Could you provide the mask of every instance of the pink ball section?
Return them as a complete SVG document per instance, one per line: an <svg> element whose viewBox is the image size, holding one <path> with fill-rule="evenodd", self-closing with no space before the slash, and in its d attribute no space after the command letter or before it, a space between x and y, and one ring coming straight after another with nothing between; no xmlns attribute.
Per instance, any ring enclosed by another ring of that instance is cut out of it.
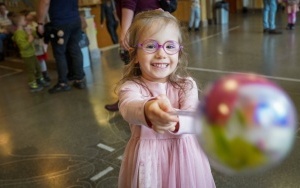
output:
<svg viewBox="0 0 300 188"><path fill-rule="evenodd" d="M212 166L219 171L230 175L241 174L247 174L268 169L284 159L291 149L294 141L297 128L296 110L291 100L285 92L275 83L259 75L253 74L230 74L219 79L206 88L197 112L195 116L196 123L201 125L198 134L198 140L210 160Z"/></svg>

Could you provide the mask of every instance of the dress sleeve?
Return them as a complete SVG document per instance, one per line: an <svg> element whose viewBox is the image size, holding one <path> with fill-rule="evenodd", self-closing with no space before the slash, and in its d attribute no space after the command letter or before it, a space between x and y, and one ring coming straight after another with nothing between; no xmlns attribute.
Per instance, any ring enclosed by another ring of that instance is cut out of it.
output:
<svg viewBox="0 0 300 188"><path fill-rule="evenodd" d="M145 103L153 98L154 97L147 97L143 96L141 92L144 88L133 82L129 81L122 85L118 93L119 97L119 108L120 112L123 117L129 124L136 125L143 125L147 126L146 117L145 119L144 111L144 107Z"/></svg>
<svg viewBox="0 0 300 188"><path fill-rule="evenodd" d="M183 92L179 94L180 102L180 110L194 111L196 110L198 105L199 105L198 92L198 88L196 82L191 78L189 78L192 84L192 88L188 90L184 93ZM196 124L195 121L194 117L190 116L179 116L178 132L172 134L196 134L197 130L198 131L199 125Z"/></svg>

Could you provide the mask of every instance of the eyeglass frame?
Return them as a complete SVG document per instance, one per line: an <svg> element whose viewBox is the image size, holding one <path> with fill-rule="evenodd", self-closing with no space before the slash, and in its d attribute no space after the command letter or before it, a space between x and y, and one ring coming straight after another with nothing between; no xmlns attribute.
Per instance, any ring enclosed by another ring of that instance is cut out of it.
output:
<svg viewBox="0 0 300 188"><path fill-rule="evenodd" d="M165 53L167 53L169 55L173 55L179 52L183 49L183 46L181 45L177 42L173 40L169 40L165 42L161 45L155 40L151 39L148 39L144 41L143 42L138 44L137 47L143 49L143 51L149 54L151 54L155 53L161 48L163 49ZM178 44L179 48L177 52L173 53L171 53L171 54L166 51L164 47L165 44L169 42L172 42L176 44ZM153 52L149 52L144 49L143 46L144 43L148 41L154 41L156 45L156 48L154 49L157 49Z"/></svg>

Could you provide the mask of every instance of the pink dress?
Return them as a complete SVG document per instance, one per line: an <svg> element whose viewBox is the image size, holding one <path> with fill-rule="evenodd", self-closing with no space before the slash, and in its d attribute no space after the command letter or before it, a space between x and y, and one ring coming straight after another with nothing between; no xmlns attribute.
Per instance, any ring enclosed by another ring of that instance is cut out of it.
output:
<svg viewBox="0 0 300 188"><path fill-rule="evenodd" d="M195 134L191 134L195 131L195 125L191 117L183 116L179 116L179 130L176 134L168 132L161 134L157 133L148 127L144 115L144 105L148 100L161 94L167 95L171 102L174 108L185 110L195 110L198 103L198 92L196 84L191 78L194 87L185 93L179 91L179 89L174 87L169 83L156 83L147 81L143 79L144 82L151 91L151 93L142 86L132 81L125 82L119 92L119 103L120 111L123 117L130 125L131 133L131 137L126 147L120 171L118 184L119 188L208 188L215 187L215 185L208 160L206 156L199 145Z"/></svg>

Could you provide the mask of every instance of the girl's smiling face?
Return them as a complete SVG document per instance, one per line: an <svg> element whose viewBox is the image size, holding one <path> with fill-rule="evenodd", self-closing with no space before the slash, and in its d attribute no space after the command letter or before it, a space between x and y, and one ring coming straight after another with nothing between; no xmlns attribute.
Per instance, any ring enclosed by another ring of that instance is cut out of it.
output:
<svg viewBox="0 0 300 188"><path fill-rule="evenodd" d="M158 82L166 82L169 76L176 68L178 63L179 57L179 52L172 55L167 54L161 46L157 51L153 53L149 53L145 52L142 48L138 48L137 53L136 63L139 63L140 69L142 73L142 77L149 81ZM139 43L143 43L145 41L150 39L157 41L158 44L161 45L168 41L173 41L178 42L180 34L179 35L178 27L172 24L168 24L159 29L160 24L158 23L152 27L146 32L142 34L139 40Z"/></svg>

